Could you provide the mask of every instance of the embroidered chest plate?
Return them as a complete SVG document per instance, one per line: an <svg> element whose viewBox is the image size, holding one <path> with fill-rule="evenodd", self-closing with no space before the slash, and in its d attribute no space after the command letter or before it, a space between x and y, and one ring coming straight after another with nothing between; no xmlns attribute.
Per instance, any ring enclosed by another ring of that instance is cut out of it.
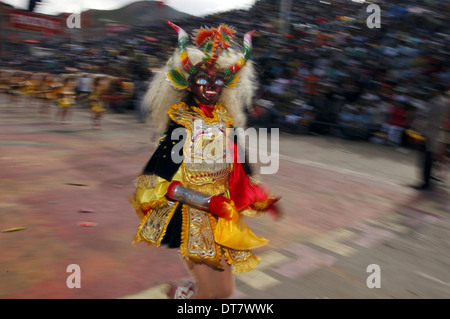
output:
<svg viewBox="0 0 450 319"><path fill-rule="evenodd" d="M187 130L187 134L184 146L183 145L184 162L182 167L184 184L188 187L212 195L220 194L226 191L228 177L231 171L231 155L229 147L229 142L227 138L227 129L232 121L225 109L219 105L214 111L214 118L206 118L197 112L183 107L177 108L169 113L174 121L184 126Z"/></svg>

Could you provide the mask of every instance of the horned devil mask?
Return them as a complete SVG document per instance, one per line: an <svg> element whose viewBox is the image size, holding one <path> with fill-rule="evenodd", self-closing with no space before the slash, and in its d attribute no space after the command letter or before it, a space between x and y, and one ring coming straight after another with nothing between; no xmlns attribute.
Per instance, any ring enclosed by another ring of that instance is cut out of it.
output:
<svg viewBox="0 0 450 319"><path fill-rule="evenodd" d="M244 36L243 50L242 55L230 67L222 67L218 65L217 60L220 54L225 53L230 46L232 38L236 32L232 27L222 24L216 28L206 28L202 27L194 32L195 43L199 49L203 46L203 52L204 56L201 62L194 65L191 61L186 48L189 37L187 33L181 28L169 21L169 25L173 27L178 33L178 48L181 65L188 74L188 78L185 77L179 68L169 67L173 64L170 59L168 63L168 68L167 77L175 88L180 89L187 89L193 92L199 99L200 103L210 104L216 102L224 86L230 88L235 87L239 80L238 72L244 66L248 59L252 48L251 37L255 31L249 31Z"/></svg>

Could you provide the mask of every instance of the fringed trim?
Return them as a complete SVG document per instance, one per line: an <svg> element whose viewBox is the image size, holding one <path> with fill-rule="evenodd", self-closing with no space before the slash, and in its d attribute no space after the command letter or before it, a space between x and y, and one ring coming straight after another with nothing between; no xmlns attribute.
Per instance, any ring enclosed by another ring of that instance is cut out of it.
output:
<svg viewBox="0 0 450 319"><path fill-rule="evenodd" d="M274 203L278 200L274 195L270 195L264 202L256 202L251 205L253 208L259 211L265 210L268 207Z"/></svg>
<svg viewBox="0 0 450 319"><path fill-rule="evenodd" d="M151 188L155 188L157 185L157 181L158 177L155 175L139 175L133 182L134 186L140 188L144 187L148 189Z"/></svg>
<svg viewBox="0 0 450 319"><path fill-rule="evenodd" d="M160 208L167 205L168 203L168 201L166 197L164 196L159 199L159 200L148 202L141 203L141 208L144 213L147 214L155 209Z"/></svg>
<svg viewBox="0 0 450 319"><path fill-rule="evenodd" d="M242 262L236 262L231 265L234 273L244 273L252 270L256 268L262 259L255 255L252 255L249 260Z"/></svg>
<svg viewBox="0 0 450 319"><path fill-rule="evenodd" d="M252 270L256 268L262 259L260 258L249 251L246 253L248 253L246 257L244 258L236 259L238 258L233 259L230 254L230 250L226 249L225 250L225 256L227 257L227 261L231 266L234 273L244 273Z"/></svg>
<svg viewBox="0 0 450 319"><path fill-rule="evenodd" d="M130 203L134 208L135 209L138 216L141 220L146 217L149 213L155 209L165 206L168 204L167 198L166 197L162 197L158 200L149 202L138 203L135 199L131 198L129 199Z"/></svg>
<svg viewBox="0 0 450 319"><path fill-rule="evenodd" d="M260 217L264 215L265 214L263 211L255 210L247 206L247 207L239 211L239 213L241 216L252 217Z"/></svg>
<svg viewBox="0 0 450 319"><path fill-rule="evenodd" d="M187 206L183 204L182 205L182 210L181 208L182 216L182 222L181 237L180 252L183 257L186 258L187 254L187 250L186 245L187 247L188 233L188 227L189 223L188 222L189 214L187 210Z"/></svg>
<svg viewBox="0 0 450 319"><path fill-rule="evenodd" d="M278 198L272 195L271 195L263 202L256 202L252 204L241 209L239 212L240 215L250 217L259 217L264 215L264 210L268 208L271 205L275 203L278 199Z"/></svg>
<svg viewBox="0 0 450 319"><path fill-rule="evenodd" d="M149 216L146 218L142 219L140 224L138 228L135 236L132 242L132 243L134 246L141 242L145 242L149 244L151 246L156 246L156 243L150 242L142 238L141 233L142 228L146 222L149 217Z"/></svg>
<svg viewBox="0 0 450 319"><path fill-rule="evenodd" d="M146 217L145 216L145 215L141 208L141 205L135 201L136 200L132 197L130 197L129 200L129 202L133 207L134 208L137 215L140 221L141 220Z"/></svg>

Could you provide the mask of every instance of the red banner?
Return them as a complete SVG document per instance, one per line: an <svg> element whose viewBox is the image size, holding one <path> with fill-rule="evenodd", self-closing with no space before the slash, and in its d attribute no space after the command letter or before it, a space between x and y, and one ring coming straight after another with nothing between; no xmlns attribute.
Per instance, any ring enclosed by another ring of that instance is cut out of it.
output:
<svg viewBox="0 0 450 319"><path fill-rule="evenodd" d="M64 32L65 25L63 20L59 18L42 15L29 12L14 10L8 10L9 20L9 26L13 28L23 29L41 32L45 34L59 34Z"/></svg>

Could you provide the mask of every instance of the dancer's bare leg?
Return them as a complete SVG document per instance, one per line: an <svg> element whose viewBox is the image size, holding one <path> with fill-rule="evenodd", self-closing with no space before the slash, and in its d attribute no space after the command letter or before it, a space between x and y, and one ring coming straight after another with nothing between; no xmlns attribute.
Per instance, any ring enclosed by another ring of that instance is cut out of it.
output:
<svg viewBox="0 0 450 319"><path fill-rule="evenodd" d="M189 268L192 275L195 280L196 292L193 298L198 299L221 299L230 297L234 289L234 280L232 270L226 261L224 257L222 257L221 264L224 268L223 270L217 269L205 264L194 264Z"/></svg>

